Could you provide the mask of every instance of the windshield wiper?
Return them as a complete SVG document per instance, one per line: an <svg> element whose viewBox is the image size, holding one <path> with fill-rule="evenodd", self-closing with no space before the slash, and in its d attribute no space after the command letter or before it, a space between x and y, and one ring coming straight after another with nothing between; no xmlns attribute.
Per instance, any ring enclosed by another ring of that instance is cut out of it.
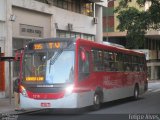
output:
<svg viewBox="0 0 160 120"><path fill-rule="evenodd" d="M51 58L49 65L49 72L50 74L51 65L53 65L57 59L61 54L63 51L63 49L59 49L58 51L57 49L57 53L52 57L54 58Z"/></svg>

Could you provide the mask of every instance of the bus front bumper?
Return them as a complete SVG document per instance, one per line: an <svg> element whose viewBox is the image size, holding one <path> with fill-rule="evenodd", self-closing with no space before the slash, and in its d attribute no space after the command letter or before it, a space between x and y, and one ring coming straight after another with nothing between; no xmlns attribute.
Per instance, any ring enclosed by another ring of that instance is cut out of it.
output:
<svg viewBox="0 0 160 120"><path fill-rule="evenodd" d="M67 96L62 97L64 98L57 99L43 100L45 99L41 100L37 99L33 99L26 97L21 94L20 95L20 106L22 109L35 108L75 108L79 107L77 105L77 94L75 93L72 94Z"/></svg>

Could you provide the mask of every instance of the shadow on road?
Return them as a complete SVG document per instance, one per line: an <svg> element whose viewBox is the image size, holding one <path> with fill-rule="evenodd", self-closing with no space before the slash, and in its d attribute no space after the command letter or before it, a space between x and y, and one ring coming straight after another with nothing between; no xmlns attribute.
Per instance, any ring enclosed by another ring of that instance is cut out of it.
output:
<svg viewBox="0 0 160 120"><path fill-rule="evenodd" d="M109 102L104 103L102 104L102 108L100 109L105 109L110 108L121 105L125 104L132 103L143 100L145 98L142 97L136 100L131 97L128 98L122 99L121 99Z"/></svg>

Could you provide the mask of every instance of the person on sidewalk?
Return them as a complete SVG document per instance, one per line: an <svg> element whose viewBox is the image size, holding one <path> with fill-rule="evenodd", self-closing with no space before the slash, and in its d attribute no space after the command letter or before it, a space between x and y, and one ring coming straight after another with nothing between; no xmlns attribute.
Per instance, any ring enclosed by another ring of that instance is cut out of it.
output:
<svg viewBox="0 0 160 120"><path fill-rule="evenodd" d="M21 110L20 107L19 103L20 103L19 89L19 83L20 79L18 78L14 80L13 88L14 94L15 107L15 111L17 111Z"/></svg>

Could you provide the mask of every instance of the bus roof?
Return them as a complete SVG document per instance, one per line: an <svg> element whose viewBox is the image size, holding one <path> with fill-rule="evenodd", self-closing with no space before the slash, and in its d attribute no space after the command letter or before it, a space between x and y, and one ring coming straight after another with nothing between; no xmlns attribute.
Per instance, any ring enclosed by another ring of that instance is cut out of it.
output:
<svg viewBox="0 0 160 120"><path fill-rule="evenodd" d="M81 38L76 38L78 39L74 38L60 38L56 37L58 38L50 38L36 39L33 41L29 42L29 44L36 43L42 43L54 41L54 42L59 41L64 42L62 41L67 41L72 43L72 42L74 43L75 42L82 45L88 45L93 48L98 49L109 50L107 51L121 52L127 54L138 55L142 56L146 55L142 52L135 51L130 49L127 49L119 45L105 44L92 41L83 39Z"/></svg>
<svg viewBox="0 0 160 120"><path fill-rule="evenodd" d="M115 46L111 45L113 44L108 45L110 44L105 44L92 41L82 39L78 39L77 42L79 42L79 43L84 45L88 45L93 48L97 49L101 49L110 51L119 52L127 54L136 55L144 56L145 54L142 52L135 51L130 49L126 49L126 48L113 45Z"/></svg>
<svg viewBox="0 0 160 120"><path fill-rule="evenodd" d="M32 43L40 43L54 41L54 42L59 41L72 41L72 42L76 40L75 38L60 38L56 37L58 38L48 38L36 39L32 41L29 42L29 44Z"/></svg>

